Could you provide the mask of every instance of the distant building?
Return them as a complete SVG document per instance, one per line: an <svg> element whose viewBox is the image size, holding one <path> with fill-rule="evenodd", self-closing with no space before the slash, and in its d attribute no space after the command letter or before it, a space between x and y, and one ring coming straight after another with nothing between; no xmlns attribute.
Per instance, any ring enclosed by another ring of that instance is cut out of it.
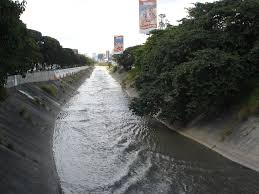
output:
<svg viewBox="0 0 259 194"><path fill-rule="evenodd" d="M110 51L108 49L106 52L106 58L109 62L110 58Z"/></svg>
<svg viewBox="0 0 259 194"><path fill-rule="evenodd" d="M104 61L105 57L105 54L101 53L100 52L97 56L98 61Z"/></svg>
<svg viewBox="0 0 259 194"><path fill-rule="evenodd" d="M95 53L92 54L92 59L96 61L97 61L97 54Z"/></svg>

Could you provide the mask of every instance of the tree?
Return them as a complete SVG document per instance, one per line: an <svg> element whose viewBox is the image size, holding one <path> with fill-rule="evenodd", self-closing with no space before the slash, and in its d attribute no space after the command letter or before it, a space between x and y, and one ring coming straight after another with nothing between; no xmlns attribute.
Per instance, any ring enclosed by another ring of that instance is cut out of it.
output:
<svg viewBox="0 0 259 194"><path fill-rule="evenodd" d="M210 114L223 109L234 102L234 96L239 95L246 82L253 79L258 79L259 65L259 48L258 44L259 40L259 1L255 0L224 0L211 3L196 3L194 8L189 9L189 16L181 20L181 24L177 26L170 26L163 30L155 30L151 32L151 36L138 52L125 52L125 54L120 56L119 61L127 66L133 61L141 64L141 71L136 81L136 85L140 93L140 98L134 99L130 107L136 114L143 115L153 115L162 110L162 116L165 116L172 121L181 121L185 123L202 113Z"/></svg>
<svg viewBox="0 0 259 194"><path fill-rule="evenodd" d="M137 45L137 46L127 48L122 54L120 54L114 55L114 57L115 61L127 71L131 69L135 64L137 62L138 65L140 65L140 62L138 60L142 57L138 56L141 55L141 50L142 46L141 45Z"/></svg>
<svg viewBox="0 0 259 194"><path fill-rule="evenodd" d="M42 39L41 50L43 57L43 63L44 67L50 67L52 70L52 68L55 64L59 64L61 60L60 58L62 54L62 47L59 42L59 41L51 37L47 36L43 36Z"/></svg>
<svg viewBox="0 0 259 194"><path fill-rule="evenodd" d="M1 55L0 62L1 65L0 70L0 86L3 86L7 77L7 74L11 74L17 71L15 65L19 61L21 57L21 53L20 53L23 48L25 44L24 39L26 32L26 26L20 21L20 16L23 12L25 8L25 1L20 3L17 1L14 2L9 0L1 0L0 3L0 43L1 41L0 48L0 57Z"/></svg>
<svg viewBox="0 0 259 194"><path fill-rule="evenodd" d="M41 32L35 31L36 30L27 29L25 24L19 19L21 15L25 9L26 1L18 2L20 1L5 0L1 0L0 3L0 54L0 87L4 86L8 75L18 74L25 75L29 70L33 71L36 67L37 71L41 65L41 70L48 68L52 69L55 65L65 67L71 67L83 65L88 65L93 64L91 60L83 55L75 54L72 49L63 49L58 40L48 36L42 36Z"/></svg>
<svg viewBox="0 0 259 194"><path fill-rule="evenodd" d="M68 48L64 48L62 51L62 54L61 65L63 68L66 67L72 67L72 65L75 65L76 61L76 56L72 49Z"/></svg>

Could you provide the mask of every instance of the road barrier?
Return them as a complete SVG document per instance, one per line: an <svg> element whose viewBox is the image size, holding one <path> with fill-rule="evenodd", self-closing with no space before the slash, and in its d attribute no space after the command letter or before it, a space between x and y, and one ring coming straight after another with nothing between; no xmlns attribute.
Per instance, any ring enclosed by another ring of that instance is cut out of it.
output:
<svg viewBox="0 0 259 194"><path fill-rule="evenodd" d="M25 78L24 76L24 78L20 75L16 75L10 76L8 77L7 82L5 87L8 88L9 88L26 83L39 82L47 81L51 80L55 80L59 79L72 75L81 71L89 68L88 66L85 66L81 67L71 68L58 70L48 71L37 72L31 73L27 73Z"/></svg>

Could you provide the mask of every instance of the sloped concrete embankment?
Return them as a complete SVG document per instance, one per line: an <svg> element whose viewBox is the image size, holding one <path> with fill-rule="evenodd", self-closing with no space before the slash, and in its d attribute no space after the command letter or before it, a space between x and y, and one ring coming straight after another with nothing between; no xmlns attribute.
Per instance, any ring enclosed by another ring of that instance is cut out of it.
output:
<svg viewBox="0 0 259 194"><path fill-rule="evenodd" d="M215 118L208 120L202 120L194 121L184 128L178 128L169 122L164 118L159 118L157 119L171 129L186 137L190 138L229 159L246 167L259 172L259 117L255 115L250 117L244 121L239 121L235 118L235 114L229 114L227 115L215 116Z"/></svg>
<svg viewBox="0 0 259 194"><path fill-rule="evenodd" d="M187 137L203 145L227 158L246 167L254 170L259 172L259 116L257 115L251 116L245 120L239 121L236 117L236 112L226 114L218 115L211 119L207 119L199 118L190 123L187 127L183 128L178 128L171 123L165 118L155 117L167 127L186 137ZM137 91L131 83L128 85L123 87L129 96L131 98L138 97ZM112 76L121 84L123 79L126 75L125 72L121 74L117 73L113 73Z"/></svg>
<svg viewBox="0 0 259 194"><path fill-rule="evenodd" d="M118 82L119 82L122 87L127 94L130 98L137 98L139 96L138 92L135 87L135 80L128 81L127 83L123 82L123 80L126 76L127 78L127 72L123 71L125 72L118 73L118 71L114 73L110 73L111 76Z"/></svg>
<svg viewBox="0 0 259 194"><path fill-rule="evenodd" d="M0 103L0 189L0 193L11 194L57 194L62 192L60 188L59 179L56 171L52 148L52 139L55 121L57 115L60 111L61 106L76 92L78 87L91 75L93 68L89 68L71 77L67 77L60 81L52 81L37 83L31 83L22 85L8 89L9 96L5 101Z"/></svg>

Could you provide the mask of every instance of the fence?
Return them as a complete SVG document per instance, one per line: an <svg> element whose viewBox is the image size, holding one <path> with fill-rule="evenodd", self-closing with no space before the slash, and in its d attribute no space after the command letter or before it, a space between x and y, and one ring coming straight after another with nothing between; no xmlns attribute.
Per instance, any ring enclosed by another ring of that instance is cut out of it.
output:
<svg viewBox="0 0 259 194"><path fill-rule="evenodd" d="M7 82L5 87L8 88L14 87L15 86L26 83L39 82L47 81L52 80L56 80L68 76L72 75L81 71L90 68L86 66L83 67L80 67L64 69L60 70L47 71L31 73L27 73L25 78L24 78L20 75L16 75L10 76L8 77Z"/></svg>

